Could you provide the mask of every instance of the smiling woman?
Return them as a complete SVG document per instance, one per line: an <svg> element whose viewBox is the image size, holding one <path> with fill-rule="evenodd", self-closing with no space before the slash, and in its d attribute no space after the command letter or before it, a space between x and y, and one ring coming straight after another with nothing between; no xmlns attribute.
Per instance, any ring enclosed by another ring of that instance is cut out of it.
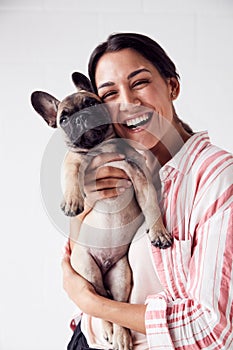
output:
<svg viewBox="0 0 233 350"><path fill-rule="evenodd" d="M211 143L206 132L195 132L176 115L174 103L180 92L179 76L174 64L160 46L153 40L143 35L131 33L121 33L112 35L94 50L89 61L89 74L94 89L101 99L109 105L115 130L118 136L137 146L138 150L144 155L146 164L151 172L158 194L160 207L166 228L174 236L174 245L164 251L151 246L145 234L131 244L128 254L134 282L129 303L122 303L99 296L91 285L71 269L69 251L65 254L63 262L64 280L64 287L70 297L83 312L81 326L84 336L77 326L78 338L87 339L86 347L98 348L129 349L122 338L117 346L113 336L113 346L101 337L99 324L101 318L131 329L134 350L155 349L231 349L233 340L233 310L232 275L233 257L232 253L233 239L233 156ZM112 166L100 167L111 160L111 154L103 154L98 156L87 170L85 180L85 191L87 199L94 196L96 200L117 196L125 185L119 180L126 179L125 174ZM78 217L72 220L72 229L77 230ZM78 340L77 344L68 349L82 349Z"/></svg>
<svg viewBox="0 0 233 350"><path fill-rule="evenodd" d="M167 77L167 70L161 75L162 70L156 61L156 66L144 55L132 48L124 48L119 51L107 51L97 62L90 60L89 68L93 64L96 68L96 73L94 79L90 68L89 73L92 78L92 82L96 90L103 102L114 103L119 103L119 112L111 114L118 136L135 141L148 149L152 149L164 135L166 129L172 125L174 128L179 129L179 133L184 141L190 136L191 130L186 131L184 127L180 127L181 122L178 118L174 118L174 108L172 101L178 97L180 88L176 72L173 64L169 64L173 67L173 72ZM144 112L147 107L148 113ZM161 165L164 160L160 159Z"/></svg>

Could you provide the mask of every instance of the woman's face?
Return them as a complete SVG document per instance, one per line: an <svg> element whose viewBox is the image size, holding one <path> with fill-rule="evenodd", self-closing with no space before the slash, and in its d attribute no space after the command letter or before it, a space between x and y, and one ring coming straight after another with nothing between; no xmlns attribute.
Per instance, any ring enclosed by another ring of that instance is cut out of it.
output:
<svg viewBox="0 0 233 350"><path fill-rule="evenodd" d="M99 95L103 102L108 103L111 109L111 113L116 132L120 137L135 141L141 144L148 149L154 147L163 136L170 126L173 119L173 112L172 101L178 96L179 90L179 82L174 78L164 79L150 61L147 60L136 51L131 49L124 49L118 52L105 53L100 59L96 68L96 83Z"/></svg>

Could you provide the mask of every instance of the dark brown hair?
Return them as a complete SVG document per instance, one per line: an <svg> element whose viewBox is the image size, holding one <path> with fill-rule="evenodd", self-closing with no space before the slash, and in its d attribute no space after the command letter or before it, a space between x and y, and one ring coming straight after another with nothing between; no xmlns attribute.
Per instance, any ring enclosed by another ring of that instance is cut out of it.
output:
<svg viewBox="0 0 233 350"><path fill-rule="evenodd" d="M96 93L97 91L95 79L95 73L97 64L99 60L105 53L110 52L115 52L119 51L123 49L129 48L133 49L139 53L152 63L159 72L163 78L167 78L174 77L179 79L179 75L176 71L176 68L174 64L159 44L150 38L144 35L135 33L117 33L109 36L106 41L97 46L94 50L89 60L88 69L90 79L94 89Z"/></svg>

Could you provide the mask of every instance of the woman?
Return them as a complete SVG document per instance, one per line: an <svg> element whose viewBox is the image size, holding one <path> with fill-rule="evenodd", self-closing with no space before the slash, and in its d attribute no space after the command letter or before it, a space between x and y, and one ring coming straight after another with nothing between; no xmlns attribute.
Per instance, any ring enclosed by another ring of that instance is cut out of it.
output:
<svg viewBox="0 0 233 350"><path fill-rule="evenodd" d="M68 250L63 260L64 287L69 296L84 313L93 317L105 319L129 328L134 332L134 349L151 349L232 349L233 345L232 317L233 277L232 261L233 237L232 221L233 215L233 156L211 144L206 132L193 133L191 129L177 117L173 104L179 93L179 78L175 66L160 46L150 38L139 34L123 33L112 35L94 50L89 63L89 73L94 89L103 102L119 104L118 113L113 113L113 120L117 134L148 149L157 161L152 163L147 159L148 165L155 176L155 183L160 199L160 206L166 227L173 234L174 242L172 248L162 250L146 245L145 239L132 245L129 257L133 271L134 285L130 302L126 304L107 299L97 295L93 287L71 269ZM89 200L118 195L127 185L126 175L116 168L107 167L97 170L100 165L118 157L110 154L96 157L87 175L85 191ZM141 119L143 108L153 109L154 113L144 113ZM140 277L145 274L147 282L140 286ZM94 343L94 347L101 348L101 344ZM139 249L145 252L141 255L137 255Z"/></svg>

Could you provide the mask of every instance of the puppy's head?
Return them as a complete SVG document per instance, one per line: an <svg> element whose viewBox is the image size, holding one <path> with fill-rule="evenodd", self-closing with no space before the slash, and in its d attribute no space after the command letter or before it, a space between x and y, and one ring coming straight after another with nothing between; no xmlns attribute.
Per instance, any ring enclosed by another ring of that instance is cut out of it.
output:
<svg viewBox="0 0 233 350"><path fill-rule="evenodd" d="M34 109L41 115L48 125L54 128L61 127L66 135L66 141L69 147L74 149L90 149L103 141L111 124L111 118L104 104L102 104L98 96L93 92L91 84L88 78L80 73L76 72L72 74L72 79L78 91L71 95L60 101L46 92L38 91L33 92L31 96L31 102Z"/></svg>

